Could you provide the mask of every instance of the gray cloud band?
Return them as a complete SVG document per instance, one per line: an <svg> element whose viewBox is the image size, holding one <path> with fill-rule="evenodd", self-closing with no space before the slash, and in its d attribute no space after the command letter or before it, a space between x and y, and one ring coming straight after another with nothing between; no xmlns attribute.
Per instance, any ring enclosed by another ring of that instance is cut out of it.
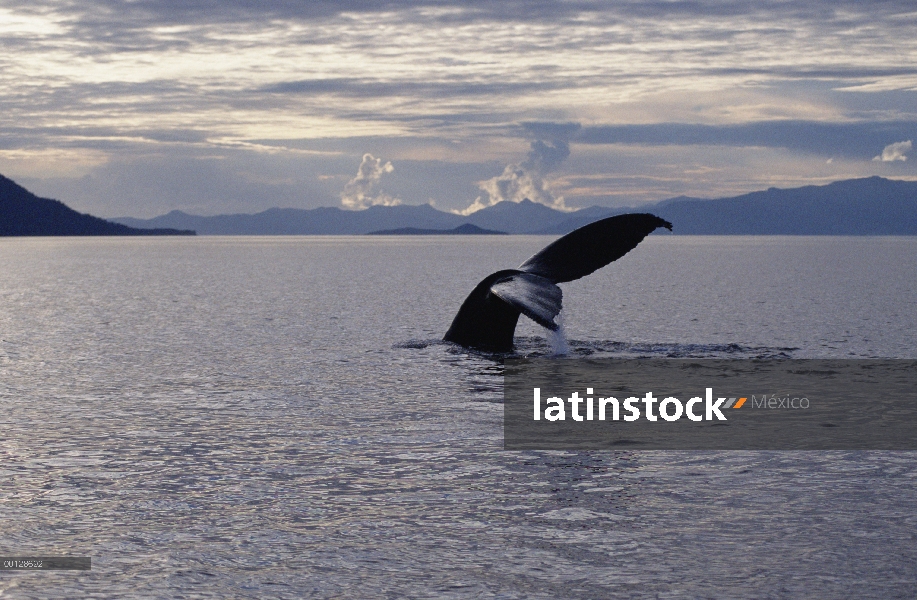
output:
<svg viewBox="0 0 917 600"><path fill-rule="evenodd" d="M127 14L135 21L164 24L189 21L224 22L268 17L282 19L318 19L350 14L371 14L383 12L412 12L425 9L443 9L442 14L416 13L413 18L452 22L470 22L488 19L511 20L559 19L584 15L647 19L703 17L731 18L766 14L823 21L842 16L850 19L867 12L875 18L887 14L906 12L914 7L907 0L870 2L867 11L862 3L852 0L791 3L775 0L717 2L713 1L677 2L634 0L611 3L594 0L502 0L388 0L376 2L353 0L314 0L308 3L285 0L265 0L255 3L248 0L188 0L181 2L170 0L153 0L141 3L133 3L122 0L89 0L82 2L59 3L57 11L67 14L82 14L100 22L114 14ZM18 1L7 4L25 9L34 9L34 3Z"/></svg>
<svg viewBox="0 0 917 600"><path fill-rule="evenodd" d="M666 123L631 125L603 125L584 127L569 123L524 123L523 130L530 135L545 137L567 131L570 141L582 144L709 145L777 147L823 155L870 159L889 144L903 140L917 139L917 121L901 121L838 123L792 120L780 120L731 125L706 125L682 123Z"/></svg>

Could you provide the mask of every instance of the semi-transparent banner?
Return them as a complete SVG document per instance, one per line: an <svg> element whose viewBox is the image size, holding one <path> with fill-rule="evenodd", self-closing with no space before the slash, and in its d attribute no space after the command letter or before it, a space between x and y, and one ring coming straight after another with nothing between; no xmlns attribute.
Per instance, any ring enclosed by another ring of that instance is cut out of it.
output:
<svg viewBox="0 0 917 600"><path fill-rule="evenodd" d="M851 360L559 359L506 359L504 395L504 448L510 450L535 449L573 449L796 450L917 450L917 360Z"/></svg>

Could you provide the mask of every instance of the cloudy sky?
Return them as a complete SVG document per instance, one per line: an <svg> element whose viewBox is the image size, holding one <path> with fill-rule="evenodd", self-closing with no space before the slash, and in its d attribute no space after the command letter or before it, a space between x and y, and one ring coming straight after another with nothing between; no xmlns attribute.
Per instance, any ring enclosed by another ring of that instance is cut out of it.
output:
<svg viewBox="0 0 917 600"><path fill-rule="evenodd" d="M375 203L433 204L442 210L469 211L500 200L527 197L556 207L631 206L679 195L719 197L770 187L790 187L872 175L917 180L917 6L913 2L637 1L391 0L364 1L234 0L0 0L0 172L34 191L96 215L151 217L176 208L198 214L259 211L273 206L358 208Z"/></svg>

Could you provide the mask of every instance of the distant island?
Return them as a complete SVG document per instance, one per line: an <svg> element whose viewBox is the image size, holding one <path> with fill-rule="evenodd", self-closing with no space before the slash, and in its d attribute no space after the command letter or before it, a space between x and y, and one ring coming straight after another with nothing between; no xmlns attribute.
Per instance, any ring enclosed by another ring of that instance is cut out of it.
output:
<svg viewBox="0 0 917 600"><path fill-rule="evenodd" d="M68 207L60 201L38 197L6 177L0 175L0 236L139 236L162 235L195 235L194 231L165 228L136 228L108 221L91 215L80 213Z"/></svg>
<svg viewBox="0 0 917 600"><path fill-rule="evenodd" d="M681 197L636 207L616 208L594 206L571 212L561 212L531 201L501 202L466 216L440 211L429 205L376 206L356 211L332 207L310 209L274 208L255 214L236 214L205 217L175 211L152 219L118 218L113 221L138 228L163 227L194 230L203 235L360 235L382 231L407 230L449 230L467 224L486 229L514 234L564 234L598 219L629 212L651 212L673 223L675 235L917 235L917 182L871 177L839 181L825 185L783 189L773 188L729 198L711 199Z"/></svg>
<svg viewBox="0 0 917 600"><path fill-rule="evenodd" d="M508 235L508 232L486 229L482 228L472 224L467 223L451 229L425 229L410 227L372 231L366 235Z"/></svg>

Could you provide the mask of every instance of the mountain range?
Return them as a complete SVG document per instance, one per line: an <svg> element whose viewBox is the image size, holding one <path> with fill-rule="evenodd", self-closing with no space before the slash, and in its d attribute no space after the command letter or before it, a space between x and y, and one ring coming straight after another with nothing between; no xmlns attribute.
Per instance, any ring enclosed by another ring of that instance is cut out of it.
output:
<svg viewBox="0 0 917 600"><path fill-rule="evenodd" d="M650 212L674 223L674 234L741 235L917 235L917 182L870 177L833 182L827 185L784 189L773 188L729 198L707 199L680 197L634 208L611 208L595 206L571 212L563 212L526 200L518 203L501 202L466 216L444 212L427 205L374 206L359 212L328 207L307 210L274 208L255 214L237 214L206 217L190 215L177 210L153 219L117 218L115 222L137 228L162 227L196 230L199 234L351 234L364 234L382 230L418 229L425 230L447 230L470 224L480 228L516 234L563 234L597 219L628 212Z"/></svg>
<svg viewBox="0 0 917 600"><path fill-rule="evenodd" d="M836 182L822 186L809 186L791 189L773 188L736 197L713 200L677 198L661 202L652 207L653 212L677 225L678 233L691 234L778 235L917 235L917 182L870 177Z"/></svg>
<svg viewBox="0 0 917 600"><path fill-rule="evenodd" d="M135 228L78 212L68 207L60 201L38 197L6 177L0 175L0 236L87 236L162 235L194 235L194 231L181 231L174 229L150 228Z"/></svg>
<svg viewBox="0 0 917 600"><path fill-rule="evenodd" d="M412 234L466 234L495 232L515 234L564 234L590 222L613 215L630 212L651 212L673 223L675 234L749 235L917 235L917 182L874 177L838 181L827 185L782 189L774 188L728 198L710 199L679 197L633 208L590 207L572 212L559 211L531 201L501 202L466 216L440 211L429 205L374 206L357 212L330 206L312 209L274 208L259 213L198 216L176 210L152 219L120 218L107 220L74 211L59 201L39 197L0 174L0 236L29 235L185 235L197 233L207 235L359 235L378 232Z"/></svg>

